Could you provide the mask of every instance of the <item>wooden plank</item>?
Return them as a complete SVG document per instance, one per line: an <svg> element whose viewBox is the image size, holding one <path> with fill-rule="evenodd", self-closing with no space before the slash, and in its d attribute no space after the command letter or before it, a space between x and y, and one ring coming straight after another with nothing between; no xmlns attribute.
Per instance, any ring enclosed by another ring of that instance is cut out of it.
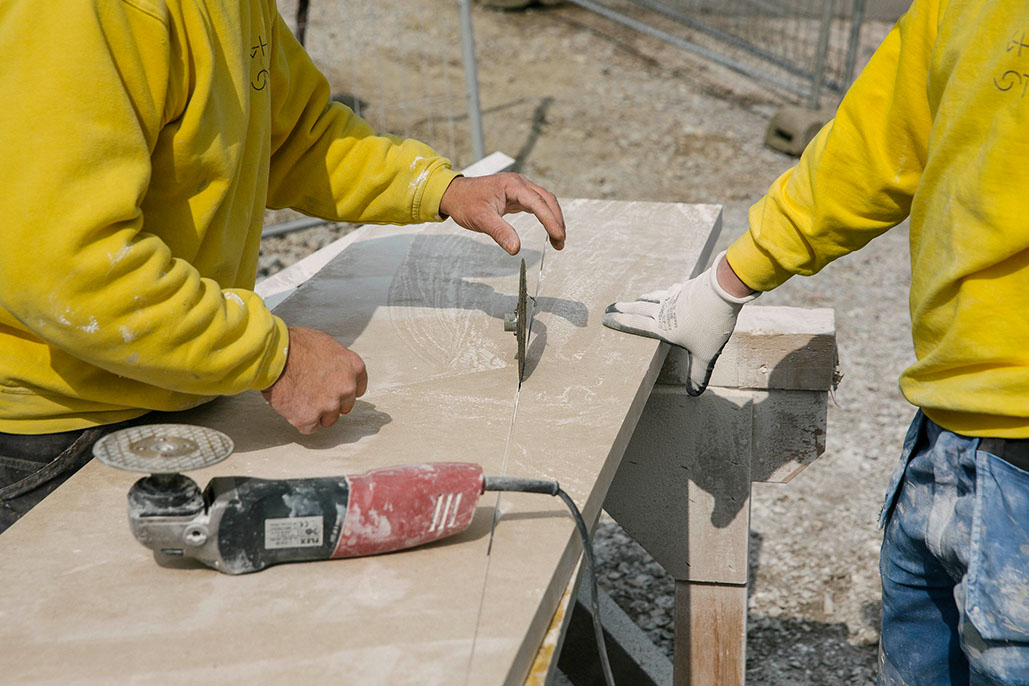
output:
<svg viewBox="0 0 1029 686"><path fill-rule="evenodd" d="M617 684L636 686L670 686L673 676L673 662L601 587L598 591L598 604L613 681ZM599 654L588 587L580 586L575 604L570 612L571 617L559 658L559 669L554 676L563 675L570 683L588 685L603 683L604 676Z"/></svg>
<svg viewBox="0 0 1029 686"><path fill-rule="evenodd" d="M750 399L753 409L753 448L751 480L763 482L789 482L825 450L827 400L838 379L834 311L828 308L804 308L750 305L742 309L737 327L716 364L710 382L710 388L752 389ZM658 379L658 386L683 395L687 366L685 353L681 349L671 348ZM663 433L661 427L652 427L643 436ZM682 422L668 417L663 421L670 426ZM685 451L689 439L676 439ZM660 439L668 443L672 440L665 436Z"/></svg>
<svg viewBox="0 0 1029 686"><path fill-rule="evenodd" d="M509 459L503 462L516 382L513 336L502 328L503 313L514 309L519 259L504 255L488 238L447 224L367 231L279 307L287 322L327 329L365 358L370 378L369 392L345 420L311 437L299 436L254 393L218 400L182 418L228 432L238 447L232 459L195 476L203 485L211 476L235 474L274 478L356 473L386 465L438 460L477 461L490 473L557 478L593 521L663 359L658 343L601 327L606 304L676 278L710 257L719 207L576 200L563 202L569 228L568 249L548 254ZM458 537L400 554L274 567L257 574L234 578L206 569L160 568L127 531L124 499L134 476L91 463L0 538L0 675L18 684L165 684L171 682L405 684L511 684L523 682L580 552L577 534L560 501L530 494L483 498L472 526ZM532 218L515 216L533 286L544 234ZM502 512L486 574L488 529L496 504Z"/></svg>
<svg viewBox="0 0 1029 686"><path fill-rule="evenodd" d="M745 675L745 656L747 589L746 585L711 584L677 581L675 586L676 618L675 627L676 639L674 661L674 686L743 686Z"/></svg>
<svg viewBox="0 0 1029 686"><path fill-rule="evenodd" d="M825 451L828 391L764 391L754 390L753 395L754 412L753 449L751 471L751 481L784 483L791 480L819 457Z"/></svg>

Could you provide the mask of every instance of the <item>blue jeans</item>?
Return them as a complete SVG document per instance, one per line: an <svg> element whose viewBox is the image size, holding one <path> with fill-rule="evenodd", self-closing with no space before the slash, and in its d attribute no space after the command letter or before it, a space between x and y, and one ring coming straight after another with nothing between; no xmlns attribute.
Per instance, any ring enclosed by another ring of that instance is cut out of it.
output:
<svg viewBox="0 0 1029 686"><path fill-rule="evenodd" d="M908 432L901 460L889 486L879 525L885 527L880 563L883 602L879 686L998 685L1010 686L1029 685L1029 473L983 447L1008 455L1004 445L1029 444L968 437L947 431L918 412Z"/></svg>

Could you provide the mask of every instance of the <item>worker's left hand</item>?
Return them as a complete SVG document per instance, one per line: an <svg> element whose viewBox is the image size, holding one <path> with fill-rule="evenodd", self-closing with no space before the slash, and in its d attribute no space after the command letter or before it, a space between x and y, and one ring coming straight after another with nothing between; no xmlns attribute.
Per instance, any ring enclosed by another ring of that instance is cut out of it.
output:
<svg viewBox="0 0 1029 686"><path fill-rule="evenodd" d="M507 213L530 212L537 217L546 230L555 249L560 250L565 246L565 227L563 214L556 198L553 194L516 173L501 173L478 177L455 177L440 200L440 215L452 217L460 226L470 230L487 234L509 253L513 255L520 250L520 240L516 230L501 217Z"/></svg>
<svg viewBox="0 0 1029 686"><path fill-rule="evenodd" d="M328 332L290 325L288 353L285 366L278 380L261 394L268 404L303 434L312 434L320 427L330 427L342 416L352 411L357 399L365 393L368 380L364 362L357 354L343 346Z"/></svg>
<svg viewBox="0 0 1029 686"><path fill-rule="evenodd" d="M607 309L603 319L604 326L620 331L659 339L685 349L688 354L688 374L686 389L690 396L700 395L706 388L717 359L735 327L738 315L744 304L758 297L759 293L751 289L738 278L722 252L715 260L715 265L695 278L673 285L668 289L644 294L634 301L612 303Z"/></svg>

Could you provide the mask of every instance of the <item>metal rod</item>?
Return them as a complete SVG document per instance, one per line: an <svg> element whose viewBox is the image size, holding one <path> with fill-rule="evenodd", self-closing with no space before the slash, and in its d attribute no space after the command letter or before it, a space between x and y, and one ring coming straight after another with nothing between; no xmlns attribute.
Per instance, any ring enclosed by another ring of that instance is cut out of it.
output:
<svg viewBox="0 0 1029 686"><path fill-rule="evenodd" d="M832 20L835 13L835 0L823 0L823 6L818 45L815 57L815 62L807 105L812 110L817 110L820 105L821 90L824 84L825 67L827 59L827 54Z"/></svg>
<svg viewBox="0 0 1029 686"><path fill-rule="evenodd" d="M470 133L473 161L477 161L485 157L485 149L478 81L477 68L471 12L470 5L471 0L458 0L460 15L462 54L464 68L470 127Z"/></svg>
<svg viewBox="0 0 1029 686"><path fill-rule="evenodd" d="M316 217L303 217L303 218L271 225L266 227L262 231L262 238L266 238L284 234L321 225L333 223Z"/></svg>
<svg viewBox="0 0 1029 686"><path fill-rule="evenodd" d="M621 13L588 0L567 0L570 2L592 11L611 20L701 56L711 61L748 76L760 79L794 93L798 91L797 87L785 80L765 72L750 67L697 44L648 25L640 21Z"/></svg>
<svg viewBox="0 0 1029 686"><path fill-rule="evenodd" d="M866 0L854 0L851 16L850 32L848 40L848 46L843 77L843 89L849 88L854 79L857 59L866 4Z"/></svg>
<svg viewBox="0 0 1029 686"><path fill-rule="evenodd" d="M323 224L331 224L336 222L326 221L317 217L302 217L289 221L285 221L269 226L265 226L260 233L260 238L265 239L275 236L282 236L283 233L290 233L314 226L320 226Z"/></svg>

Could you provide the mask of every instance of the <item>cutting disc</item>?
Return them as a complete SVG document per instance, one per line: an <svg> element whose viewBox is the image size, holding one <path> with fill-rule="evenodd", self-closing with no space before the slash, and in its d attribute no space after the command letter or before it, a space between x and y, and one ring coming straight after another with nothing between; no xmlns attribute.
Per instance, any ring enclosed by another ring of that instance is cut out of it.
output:
<svg viewBox="0 0 1029 686"><path fill-rule="evenodd" d="M519 293L516 314L516 329L515 333L517 340L518 379L520 384L524 377L524 373L527 339L527 297L526 264L524 259L521 259Z"/></svg>
<svg viewBox="0 0 1029 686"><path fill-rule="evenodd" d="M171 474L211 466L224 460L234 451L233 441L224 433L206 427L182 424L154 424L130 427L111 433L94 444L93 453L104 464L124 470L156 474Z"/></svg>

